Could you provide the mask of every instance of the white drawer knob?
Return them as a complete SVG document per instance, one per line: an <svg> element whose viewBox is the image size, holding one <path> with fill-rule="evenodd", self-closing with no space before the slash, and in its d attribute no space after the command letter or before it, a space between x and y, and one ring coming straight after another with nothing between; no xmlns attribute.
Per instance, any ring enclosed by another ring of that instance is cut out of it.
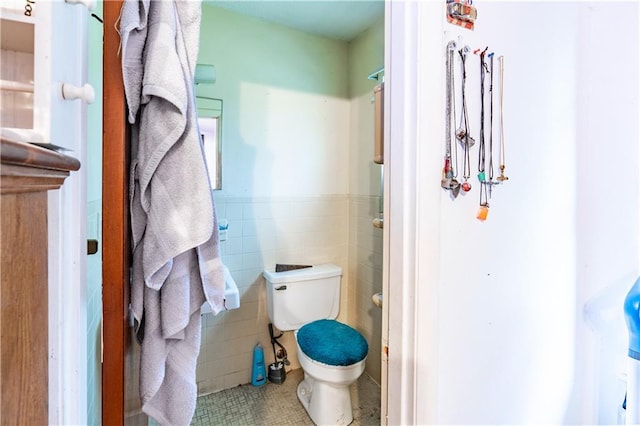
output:
<svg viewBox="0 0 640 426"><path fill-rule="evenodd" d="M85 6L88 10L92 10L95 8L96 4L96 0L65 0L66 3L73 4L81 4Z"/></svg>
<svg viewBox="0 0 640 426"><path fill-rule="evenodd" d="M62 95L64 99L68 100L72 100L79 99L84 101L89 104L93 103L95 99L95 92L93 88L90 84L86 84L81 87L78 87L68 83L62 83Z"/></svg>

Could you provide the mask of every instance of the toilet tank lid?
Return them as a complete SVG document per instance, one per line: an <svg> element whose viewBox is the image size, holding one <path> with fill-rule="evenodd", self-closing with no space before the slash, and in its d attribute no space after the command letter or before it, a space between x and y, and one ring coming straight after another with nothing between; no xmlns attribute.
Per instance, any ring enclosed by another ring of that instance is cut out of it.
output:
<svg viewBox="0 0 640 426"><path fill-rule="evenodd" d="M297 281L304 281L308 280L319 279L341 275L342 271L341 268L333 264L326 264L316 265L312 267L281 272L277 272L273 269L268 269L263 272L263 275L267 282L276 283L283 283Z"/></svg>

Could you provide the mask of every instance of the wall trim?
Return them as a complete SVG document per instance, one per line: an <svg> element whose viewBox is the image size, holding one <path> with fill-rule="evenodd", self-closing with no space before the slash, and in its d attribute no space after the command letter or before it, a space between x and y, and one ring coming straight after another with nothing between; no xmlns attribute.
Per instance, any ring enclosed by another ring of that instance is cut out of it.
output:
<svg viewBox="0 0 640 426"><path fill-rule="evenodd" d="M385 62L387 89L385 128L385 210L383 291L385 295L385 304L383 308L383 348L386 341L390 350L386 362L383 355L382 390L382 424L437 424L438 305L440 225L440 187L428 182L439 182L442 124L441 46L443 37L442 17L443 13L441 2L386 2L386 55Z"/></svg>
<svg viewBox="0 0 640 426"><path fill-rule="evenodd" d="M414 88L416 77L416 68L415 36L417 3L405 2L386 2L387 31L385 66L386 83L385 112L385 141L384 156L386 163L384 209L385 213L383 290L385 297L383 317L383 333L387 333L388 354L386 360L388 371L383 383L383 402L386 406L382 410L386 415L382 422L388 424L416 424L415 409L416 384L415 355L416 304L415 293L415 258L416 254L415 239L415 164L411 161L415 156L415 118L417 97Z"/></svg>

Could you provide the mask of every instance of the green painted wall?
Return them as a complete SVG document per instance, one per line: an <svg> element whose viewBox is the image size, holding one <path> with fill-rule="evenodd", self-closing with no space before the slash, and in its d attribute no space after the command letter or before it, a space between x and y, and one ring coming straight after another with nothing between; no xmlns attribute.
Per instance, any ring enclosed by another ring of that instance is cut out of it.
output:
<svg viewBox="0 0 640 426"><path fill-rule="evenodd" d="M349 81L349 89L350 97L353 98L366 94L371 94L373 87L379 83L374 80L368 80L367 76L379 69L384 67L384 16L377 22L351 41L349 51L350 58Z"/></svg>
<svg viewBox="0 0 640 426"><path fill-rule="evenodd" d="M282 196L344 194L348 193L349 95L349 43L320 37L204 4L203 11L198 63L214 64L217 74L216 84L197 86L198 95L224 99L223 124L223 170L222 195L261 196Z"/></svg>
<svg viewBox="0 0 640 426"><path fill-rule="evenodd" d="M382 81L369 80L368 76L384 66L384 16L381 19L354 39L349 46L349 52L350 64L348 77L350 98L350 135L349 150L350 164L349 193L358 195L377 196L381 195L381 186L380 182L381 166L374 163L374 104L372 100L374 87Z"/></svg>

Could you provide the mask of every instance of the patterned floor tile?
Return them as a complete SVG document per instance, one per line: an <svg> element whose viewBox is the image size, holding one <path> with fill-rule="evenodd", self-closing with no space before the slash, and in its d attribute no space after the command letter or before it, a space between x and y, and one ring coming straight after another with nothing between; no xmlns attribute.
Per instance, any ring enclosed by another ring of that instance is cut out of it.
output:
<svg viewBox="0 0 640 426"><path fill-rule="evenodd" d="M287 373L285 382L281 384L268 383L260 387L245 385L204 396L199 398L192 426L211 426L226 425L230 426L277 425L313 425L305 410L297 398L296 391L297 386L304 376L301 368ZM380 425L380 387L367 375L363 374L357 382L350 387L354 418L352 425L359 426L367 426Z"/></svg>

